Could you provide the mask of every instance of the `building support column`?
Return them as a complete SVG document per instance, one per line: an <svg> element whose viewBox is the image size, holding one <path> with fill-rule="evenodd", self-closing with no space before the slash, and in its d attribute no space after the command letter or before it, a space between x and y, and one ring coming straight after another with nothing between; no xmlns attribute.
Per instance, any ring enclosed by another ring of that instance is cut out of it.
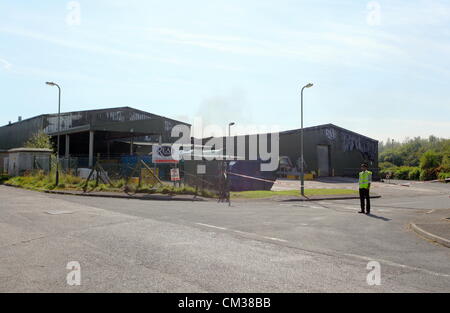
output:
<svg viewBox="0 0 450 313"><path fill-rule="evenodd" d="M130 156L134 155L133 154L133 151L134 137L132 137L130 141Z"/></svg>
<svg viewBox="0 0 450 313"><path fill-rule="evenodd" d="M65 137L65 158L69 158L70 152L70 135L66 134Z"/></svg>
<svg viewBox="0 0 450 313"><path fill-rule="evenodd" d="M107 159L110 159L110 142L108 139L107 144Z"/></svg>
<svg viewBox="0 0 450 313"><path fill-rule="evenodd" d="M89 131L89 166L91 169L94 165L94 131Z"/></svg>

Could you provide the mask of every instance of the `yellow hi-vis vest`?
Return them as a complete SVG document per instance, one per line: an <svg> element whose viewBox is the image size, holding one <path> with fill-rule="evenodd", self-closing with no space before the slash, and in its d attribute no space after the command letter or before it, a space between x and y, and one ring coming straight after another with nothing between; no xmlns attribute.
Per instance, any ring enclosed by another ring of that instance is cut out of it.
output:
<svg viewBox="0 0 450 313"><path fill-rule="evenodd" d="M372 181L372 172L367 170L365 171L361 171L359 174L359 188L362 189L368 189L369 187L369 185Z"/></svg>

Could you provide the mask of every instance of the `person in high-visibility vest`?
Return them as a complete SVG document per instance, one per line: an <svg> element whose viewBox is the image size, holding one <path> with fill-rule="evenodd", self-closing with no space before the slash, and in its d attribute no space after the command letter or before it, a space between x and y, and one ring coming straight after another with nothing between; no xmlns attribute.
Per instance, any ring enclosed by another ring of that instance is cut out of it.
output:
<svg viewBox="0 0 450 313"><path fill-rule="evenodd" d="M357 213L363 213L370 214L370 197L369 193L372 180L372 172L368 170L368 165L364 163L364 164L361 165L361 172L359 172L359 193L360 199L361 209L362 210Z"/></svg>

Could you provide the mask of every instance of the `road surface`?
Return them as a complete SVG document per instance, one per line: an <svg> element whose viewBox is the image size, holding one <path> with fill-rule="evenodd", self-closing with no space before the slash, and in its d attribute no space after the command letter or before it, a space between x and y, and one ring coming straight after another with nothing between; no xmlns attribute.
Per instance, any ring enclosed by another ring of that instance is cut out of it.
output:
<svg viewBox="0 0 450 313"><path fill-rule="evenodd" d="M409 187L380 184L377 190L384 198L373 200L372 216L358 214L358 200L348 200L307 202L245 201L234 202L231 206L214 202L149 201L53 195L0 186L0 292L450 292L450 249L428 242L409 229L409 223L434 209L449 209L449 188L444 185L419 184ZM70 260L80 263L81 285L68 286L66 277L70 270L65 267ZM366 278L371 270L366 268L370 261L380 262L380 285L368 285Z"/></svg>

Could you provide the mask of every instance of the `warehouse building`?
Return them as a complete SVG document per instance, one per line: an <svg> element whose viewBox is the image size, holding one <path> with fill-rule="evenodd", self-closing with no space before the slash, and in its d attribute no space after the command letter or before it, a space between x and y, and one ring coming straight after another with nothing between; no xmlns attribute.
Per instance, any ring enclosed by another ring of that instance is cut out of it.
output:
<svg viewBox="0 0 450 313"><path fill-rule="evenodd" d="M59 154L63 156L86 156L89 163L85 165L92 167L96 156L108 157L133 154L141 150L146 153L150 150L151 144L156 142L172 142L171 133L172 128L178 124L190 125L182 122L129 107L121 107L105 109L60 113L60 149ZM58 114L44 114L31 118L11 123L0 128L0 150L5 150L22 147L31 136L41 131L51 136L55 144L58 133Z"/></svg>
<svg viewBox="0 0 450 313"><path fill-rule="evenodd" d="M370 170L374 172L374 178L378 178L378 141L332 124L322 125L304 128L304 169L306 173L310 173L316 177L331 176L343 176L356 177L360 170L360 166L363 162L368 163ZM294 130L284 131L279 133L279 161L278 176L298 176L300 169L300 153L301 131L299 128ZM233 155L242 160L251 160L249 140L251 136L255 139L255 135L249 135L230 138L222 138L224 154ZM261 134L267 137L267 150L271 151L270 143L272 134ZM245 149L238 150L238 142L241 142ZM203 143L208 144L212 138L205 138ZM257 159L264 159L259 153ZM227 143L233 149L227 148Z"/></svg>
<svg viewBox="0 0 450 313"><path fill-rule="evenodd" d="M85 159L85 167L92 167L95 162L96 157L106 158L139 154L146 155L150 153L152 145L156 143L171 143L178 139L171 137L172 128L176 125L185 125L190 128L190 124L128 107L62 113L60 117L60 156L67 156ZM357 176L361 162L367 162L377 178L378 164L378 141L332 124L326 124L317 126L304 128L304 164L305 172L318 176ZM33 134L42 131L50 135L55 143L58 132L58 114L45 114L28 119L15 122L0 128L0 151L21 147ZM277 171L279 176L298 175L300 168L300 129L279 132L279 153L276 161L279 166ZM235 156L241 160L255 160L254 156L250 156L249 137L268 136L268 149L271 150L270 143L271 134L261 134L232 137L214 138L223 141L223 150L218 154ZM191 137L191 143L197 143L208 146L211 138L195 139ZM244 154L240 154L238 147L238 142L244 142L245 149ZM256 159L263 159L259 153Z"/></svg>
<svg viewBox="0 0 450 313"><path fill-rule="evenodd" d="M318 176L348 176L355 177L360 170L360 166L363 162L368 163L370 169L374 172L376 178L378 174L378 141L332 124L325 124L304 129L304 162L305 171L309 172L313 172ZM300 163L300 129L280 133L280 156L286 156L298 166Z"/></svg>

